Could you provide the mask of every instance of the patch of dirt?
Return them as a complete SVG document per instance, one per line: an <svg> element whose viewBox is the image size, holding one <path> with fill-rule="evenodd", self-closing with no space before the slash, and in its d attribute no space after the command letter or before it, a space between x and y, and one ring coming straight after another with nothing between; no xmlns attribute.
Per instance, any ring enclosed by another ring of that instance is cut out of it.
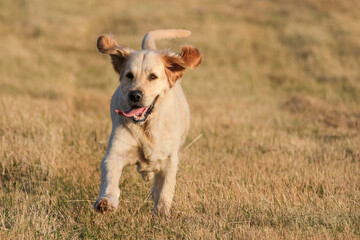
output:
<svg viewBox="0 0 360 240"><path fill-rule="evenodd" d="M301 95L297 95L291 97L280 106L285 110L295 114L295 113L303 115L308 121L316 122L315 121L323 123L326 126L335 129L360 130L360 110L356 111L351 111L346 107L342 105L336 105L330 104L322 100L316 99L312 97Z"/></svg>

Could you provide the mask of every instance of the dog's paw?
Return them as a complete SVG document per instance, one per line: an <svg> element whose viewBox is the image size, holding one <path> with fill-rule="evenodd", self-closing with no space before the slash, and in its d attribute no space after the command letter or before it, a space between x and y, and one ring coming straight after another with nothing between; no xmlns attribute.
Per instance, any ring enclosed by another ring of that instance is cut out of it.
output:
<svg viewBox="0 0 360 240"><path fill-rule="evenodd" d="M155 204L155 205L152 210L153 210L153 213L158 216L163 215L167 217L169 217L171 214L171 204L167 204L161 201L157 204Z"/></svg>
<svg viewBox="0 0 360 240"><path fill-rule="evenodd" d="M100 197L102 198L98 198L93 205L94 210L98 212L104 214L102 213L109 212L115 212L117 208L118 202L119 201L115 202L110 199L105 197Z"/></svg>
<svg viewBox="0 0 360 240"><path fill-rule="evenodd" d="M155 172L141 172L141 175L144 181L148 182L153 179L155 174L153 173Z"/></svg>
<svg viewBox="0 0 360 240"><path fill-rule="evenodd" d="M166 209L162 208L160 209L153 207L152 210L153 214L158 217L162 217L169 218L171 217L171 213L170 209Z"/></svg>

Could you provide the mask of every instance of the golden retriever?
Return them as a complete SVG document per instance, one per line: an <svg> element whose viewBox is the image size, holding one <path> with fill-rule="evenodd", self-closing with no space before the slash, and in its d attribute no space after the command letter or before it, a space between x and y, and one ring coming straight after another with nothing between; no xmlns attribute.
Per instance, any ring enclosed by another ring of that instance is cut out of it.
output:
<svg viewBox="0 0 360 240"><path fill-rule="evenodd" d="M166 29L160 29L146 33L142 43L142 50L135 51L125 46L119 45L112 35L103 35L98 38L97 46L100 52L110 55L113 67L119 75L120 83L112 97L110 108L112 123L112 131L109 140L106 154L101 163L101 181L99 197L93 205L94 209L99 212L114 211L118 208L120 194L119 181L123 167L127 165L137 165L138 172L142 174L145 181L154 178L154 183L151 195L154 202L154 213L163 212L167 215L169 214L174 194L179 158L179 148L184 142L189 129L189 108L180 84L180 79L186 69L196 68L201 62L201 54L197 49L191 46L183 46L180 53L174 53L164 50L157 50L155 46L155 40L186 37L192 33L186 30Z"/></svg>

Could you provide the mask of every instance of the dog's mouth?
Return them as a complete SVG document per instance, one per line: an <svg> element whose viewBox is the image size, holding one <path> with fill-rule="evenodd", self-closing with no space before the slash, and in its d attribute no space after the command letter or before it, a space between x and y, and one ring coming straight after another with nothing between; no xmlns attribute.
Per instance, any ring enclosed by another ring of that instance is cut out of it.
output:
<svg viewBox="0 0 360 240"><path fill-rule="evenodd" d="M128 118L132 118L135 123L140 123L145 122L145 121L147 118L152 112L155 106L155 104L159 96L159 94L154 100L150 106L146 107L140 107L135 105L130 107L127 111L121 111L117 109L115 111L118 115L123 116Z"/></svg>

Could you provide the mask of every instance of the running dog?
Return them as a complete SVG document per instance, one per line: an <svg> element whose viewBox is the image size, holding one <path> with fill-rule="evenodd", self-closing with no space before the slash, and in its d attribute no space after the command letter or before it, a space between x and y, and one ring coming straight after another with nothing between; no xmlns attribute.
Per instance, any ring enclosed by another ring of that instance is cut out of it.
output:
<svg viewBox="0 0 360 240"><path fill-rule="evenodd" d="M97 47L101 53L109 54L115 71L119 74L120 83L112 97L110 108L112 123L112 131L109 140L106 154L101 163L101 181L99 197L92 206L97 212L116 211L119 204L120 191L119 182L123 167L127 165L137 165L137 169L145 180L150 181L154 176L154 184L150 195L154 201L154 213L162 212L169 215L175 189L179 158L179 149L184 142L189 129L189 107L180 84L180 79L186 69L192 69L198 67L201 62L201 54L197 49L191 46L182 47L180 53L175 53L165 50L156 50L155 40L187 37L192 33L186 30L166 29L159 29L147 33L142 42L142 50L135 51L117 43L112 35L102 35L98 38Z"/></svg>

